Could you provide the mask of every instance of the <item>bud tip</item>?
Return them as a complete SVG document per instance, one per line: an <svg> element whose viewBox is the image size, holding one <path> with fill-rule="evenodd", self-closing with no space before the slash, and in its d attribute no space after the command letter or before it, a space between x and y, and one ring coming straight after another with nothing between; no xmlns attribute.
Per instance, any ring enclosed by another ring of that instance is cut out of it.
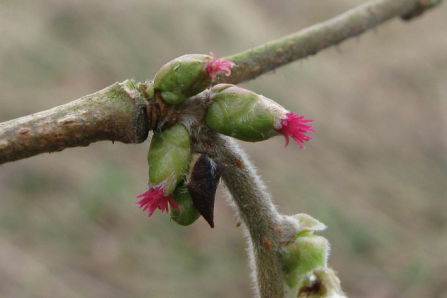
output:
<svg viewBox="0 0 447 298"><path fill-rule="evenodd" d="M211 61L207 61L207 73L213 80L215 79L217 74L222 72L223 74L224 72L226 76L230 76L231 72L230 68L234 67L235 63L231 61L225 60L222 58L217 59L215 55L211 52L210 54L213 58L213 60Z"/></svg>
<svg viewBox="0 0 447 298"><path fill-rule="evenodd" d="M136 203L135 204L140 206L140 209L144 207L143 212L149 209L149 213L148 217L151 217L157 208L161 210L161 212L168 212L168 203L173 207L171 208L181 211L181 210L178 206L174 201L171 195L165 195L163 187L160 185L158 186L149 188L148 191L138 196L137 198L141 198L143 199Z"/></svg>
<svg viewBox="0 0 447 298"><path fill-rule="evenodd" d="M314 121L312 120L305 120L304 116L300 116L296 114L290 113L285 114L286 118L281 119L281 128L276 131L281 134L286 138L286 148L289 143L289 136L293 138L298 145L299 145L301 149L305 149L304 142L314 139L304 134L310 132L316 132L312 128L312 126L306 124Z"/></svg>

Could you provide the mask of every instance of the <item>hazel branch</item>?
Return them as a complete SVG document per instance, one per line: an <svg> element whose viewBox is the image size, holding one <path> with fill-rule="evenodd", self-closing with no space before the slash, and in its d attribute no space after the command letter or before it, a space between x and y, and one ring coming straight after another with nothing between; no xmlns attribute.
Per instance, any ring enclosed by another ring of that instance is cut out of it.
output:
<svg viewBox="0 0 447 298"><path fill-rule="evenodd" d="M59 151L72 147L87 146L91 143L104 140L117 141L125 143L141 143L146 139L149 131L148 122L148 117L146 112L147 104L136 84L131 81L127 81L123 83L116 83L104 89L61 106L20 118L0 123L0 164L27 158L38 154Z"/></svg>
<svg viewBox="0 0 447 298"><path fill-rule="evenodd" d="M43 153L59 151L72 147L87 146L91 143L104 140L117 141L128 143L142 143L146 138L150 121L143 111L147 105L142 90L143 86L130 81L115 84L93 94L43 112L0 123L0 164L18 160ZM377 0L364 4L328 21L315 25L296 33L247 51L225 58L238 64L232 70L232 75L228 77L220 75L215 80L219 83L231 83L235 84L252 79L293 61L304 58L330 46L336 45L347 39L358 35L394 17L409 19L442 2L438 0Z"/></svg>

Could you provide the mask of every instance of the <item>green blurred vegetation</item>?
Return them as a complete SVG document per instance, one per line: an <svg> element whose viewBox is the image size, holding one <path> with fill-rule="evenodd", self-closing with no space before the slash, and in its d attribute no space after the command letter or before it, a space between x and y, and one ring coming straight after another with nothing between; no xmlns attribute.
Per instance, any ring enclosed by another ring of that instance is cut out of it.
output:
<svg viewBox="0 0 447 298"><path fill-rule="evenodd" d="M315 139L302 151L294 143L284 150L285 139L277 138L259 144L242 144L253 158L282 212L308 213L329 226L323 234L332 244L331 265L339 274L344 290L352 297L447 297L447 83L447 4L409 23L394 20L366 34L305 60L294 63L244 85L315 121ZM0 297L250 297L252 293L243 236L221 189L216 203L215 229L211 230L203 219L188 227L178 226L158 212L150 219L134 205L137 196L147 190L146 143L138 145L99 143L54 154L47 154L0 166ZM265 0L221 1L192 0L112 1L11 0L0 2L0 122L60 105L128 78L144 81L153 77L159 67L173 58L188 53L214 53L218 56L230 55L322 21L366 1L350 0L326 1Z"/></svg>

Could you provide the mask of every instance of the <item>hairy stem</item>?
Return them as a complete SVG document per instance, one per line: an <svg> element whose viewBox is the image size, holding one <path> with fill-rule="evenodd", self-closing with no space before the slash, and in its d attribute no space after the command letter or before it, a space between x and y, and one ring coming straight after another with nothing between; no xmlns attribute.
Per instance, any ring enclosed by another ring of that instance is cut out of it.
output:
<svg viewBox="0 0 447 298"><path fill-rule="evenodd" d="M279 298L284 296L283 274L280 260L281 244L284 240L284 221L274 205L269 194L251 162L246 155L233 139L218 134L204 127L201 132L201 140L195 144L194 150L205 153L226 165L222 175L223 181L233 200L232 204L244 225L249 243L249 253L251 266L253 270L253 278L255 283L256 297L268 298Z"/></svg>

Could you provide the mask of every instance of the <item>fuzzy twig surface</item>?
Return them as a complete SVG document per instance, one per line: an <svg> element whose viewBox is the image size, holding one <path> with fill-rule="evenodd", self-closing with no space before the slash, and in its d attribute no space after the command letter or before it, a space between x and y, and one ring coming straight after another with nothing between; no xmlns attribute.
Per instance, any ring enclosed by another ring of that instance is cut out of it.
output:
<svg viewBox="0 0 447 298"><path fill-rule="evenodd" d="M262 297L279 298L284 296L283 274L280 260L281 256L281 244L289 239L296 231L292 225L288 225L286 219L279 214L255 168L246 155L232 138L226 137L213 132L205 127L201 133L201 139L196 145L195 150L202 152L225 164L225 168L222 177L224 183L231 196L231 203L243 224L249 244L248 251L253 274L254 288L256 292L256 297Z"/></svg>

